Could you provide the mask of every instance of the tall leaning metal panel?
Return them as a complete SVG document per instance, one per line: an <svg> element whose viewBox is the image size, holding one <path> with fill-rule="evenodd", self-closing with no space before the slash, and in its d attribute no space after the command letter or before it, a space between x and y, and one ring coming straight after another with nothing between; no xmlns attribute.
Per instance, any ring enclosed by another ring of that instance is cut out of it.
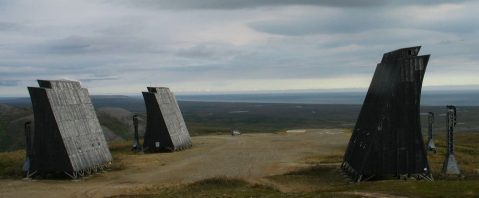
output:
<svg viewBox="0 0 479 198"><path fill-rule="evenodd" d="M31 98L34 115L34 130L31 135L33 151L31 155L29 173L64 173L74 178L86 175L102 169L110 164L112 157L94 109L89 96L88 90L81 87L79 82L62 80L56 81L38 80L40 87L28 87Z"/></svg>
<svg viewBox="0 0 479 198"><path fill-rule="evenodd" d="M421 179L432 180L421 133L420 116L419 112L422 83L427 64L429 59L429 55L418 56L420 46L400 49L384 54L381 63L378 64L347 148L341 168L345 174L355 182L358 182L374 178L379 179L391 178L414 177Z"/></svg>
<svg viewBox="0 0 479 198"><path fill-rule="evenodd" d="M145 152L174 151L190 148L192 145L191 139L176 99L173 93L168 88L162 87L148 87L148 92L143 92L143 95L147 111L147 125L144 137L144 143L143 147Z"/></svg>

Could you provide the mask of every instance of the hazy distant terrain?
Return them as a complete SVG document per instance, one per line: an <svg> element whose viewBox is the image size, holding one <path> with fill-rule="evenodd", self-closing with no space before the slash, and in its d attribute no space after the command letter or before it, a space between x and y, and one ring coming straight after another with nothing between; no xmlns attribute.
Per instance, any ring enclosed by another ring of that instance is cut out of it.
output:
<svg viewBox="0 0 479 198"><path fill-rule="evenodd" d="M232 128L237 128L244 133L271 132L284 131L290 129L321 128L353 128L361 108L361 104L305 104L283 103L263 103L259 100L267 101L258 97L257 103L239 102L214 102L180 101L179 104L191 135L216 134L228 134ZM131 116L135 113L140 114L140 134L144 133L146 116L143 98L138 97L118 96L92 96L92 101L96 109L98 117L108 140L118 140L131 139L133 130ZM33 119L29 98L1 98L0 105L0 132L0 151L18 149L23 147L24 143L23 125L25 121ZM479 106L458 106L458 121L457 132L479 132ZM435 133L445 133L445 106L423 106L422 112L432 111L436 113ZM426 127L426 117L423 116L423 126ZM302 96L292 94L290 98ZM263 95L263 98L271 97L271 95ZM226 100L219 96L219 100ZM201 96L213 98L213 96Z"/></svg>
<svg viewBox="0 0 479 198"><path fill-rule="evenodd" d="M23 131L23 126L25 122L34 119L30 108L22 108L16 107L0 104L0 151L17 149L24 146L24 142L25 138Z"/></svg>
<svg viewBox="0 0 479 198"><path fill-rule="evenodd" d="M364 91L334 92L298 92L270 93L216 94L177 95L177 100L182 101L215 102L272 103L303 104L362 104L367 93L365 89ZM443 106L447 105L466 106L479 106L479 90L443 90L439 91L431 90L424 90L421 96L421 104L424 106ZM144 112L145 108L143 103L143 99L141 95L130 96L114 95L93 95L91 98L96 107L121 107L133 112ZM31 106L29 97L0 97L0 104L7 104L15 106Z"/></svg>
<svg viewBox="0 0 479 198"><path fill-rule="evenodd" d="M356 92L315 92L293 93L285 92L287 93L260 93L254 94L250 93L246 94L224 94L220 95L216 94L212 95L180 95L176 97L180 100L187 101L221 102L240 102L263 103L285 103L308 104L362 104L366 95L367 91ZM421 104L428 106L443 106L447 105L468 106L479 106L479 90L452 90L438 91L428 90L423 92L421 98Z"/></svg>

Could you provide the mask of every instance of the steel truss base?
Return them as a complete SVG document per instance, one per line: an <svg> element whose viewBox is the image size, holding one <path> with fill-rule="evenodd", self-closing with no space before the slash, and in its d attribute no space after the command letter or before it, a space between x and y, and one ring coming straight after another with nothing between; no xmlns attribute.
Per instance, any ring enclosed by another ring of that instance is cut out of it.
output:
<svg viewBox="0 0 479 198"><path fill-rule="evenodd" d="M77 171L71 171L73 172L66 171L62 172L73 180L80 179L80 178L89 176L100 172L105 172L109 167L110 169L111 162L110 162L103 164L99 165L89 168ZM40 173L38 171L34 171L30 172L30 171L26 173L26 175L25 179L30 179L38 173Z"/></svg>
<svg viewBox="0 0 479 198"><path fill-rule="evenodd" d="M340 173L340 175L342 175L344 179L350 183L358 183L371 180L378 176L374 175L366 175L358 172L350 166L345 162L344 161L339 169ZM395 175L391 175L387 178L396 179L412 179L430 181L434 181L432 174L428 173L423 173L421 174L415 174ZM386 176L380 176L383 178Z"/></svg>

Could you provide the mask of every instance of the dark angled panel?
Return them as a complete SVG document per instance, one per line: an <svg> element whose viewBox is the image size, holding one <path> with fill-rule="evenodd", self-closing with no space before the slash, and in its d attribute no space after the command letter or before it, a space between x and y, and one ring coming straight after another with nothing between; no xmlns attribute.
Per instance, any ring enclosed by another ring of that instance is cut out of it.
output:
<svg viewBox="0 0 479 198"><path fill-rule="evenodd" d="M52 111L51 105L47 95L47 91L44 88L28 87L32 103L34 114L34 133L32 145L33 145L30 162L31 164L29 172L37 171L46 172L68 171L69 172L73 171L73 169L67 153L65 149L65 146Z"/></svg>
<svg viewBox="0 0 479 198"><path fill-rule="evenodd" d="M172 151L180 150L190 148L192 144L191 139L176 99L173 93L168 88L162 87L148 87L148 92L143 92L143 95L147 111L147 125L144 137L144 145L143 145L145 152L155 152L163 150Z"/></svg>
<svg viewBox="0 0 479 198"><path fill-rule="evenodd" d="M396 50L385 54L376 68L374 75L347 148L342 165L343 171L356 182L372 178L377 178L409 176L416 176L422 178L429 178L430 172L422 137L419 114L421 90L424 73L429 59L429 55L418 56L420 47L410 47Z"/></svg>

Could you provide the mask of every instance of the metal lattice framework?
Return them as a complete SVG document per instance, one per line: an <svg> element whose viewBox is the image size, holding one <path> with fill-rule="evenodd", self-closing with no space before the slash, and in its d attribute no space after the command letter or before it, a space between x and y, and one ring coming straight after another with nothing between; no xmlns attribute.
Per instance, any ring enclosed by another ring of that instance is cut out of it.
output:
<svg viewBox="0 0 479 198"><path fill-rule="evenodd" d="M164 150L167 151L175 151L190 148L192 145L191 139L176 99L173 93L166 87L148 87L148 92L143 92L143 95L147 111L147 125L145 134L143 147L145 152L156 152Z"/></svg>
<svg viewBox="0 0 479 198"><path fill-rule="evenodd" d="M447 106L446 122L447 130L447 151L445 160L443 166L443 172L446 174L450 174L461 175L460 170L455 157L454 146L454 126L455 128L457 122L457 118L456 107L454 106Z"/></svg>
<svg viewBox="0 0 479 198"><path fill-rule="evenodd" d="M345 174L355 182L366 180L376 177L377 179L392 177L414 176L432 180L422 137L419 111L421 90L423 78L430 55L418 56L420 46L400 49L386 53L378 64L347 148L341 168Z"/></svg>
<svg viewBox="0 0 479 198"><path fill-rule="evenodd" d="M28 87L31 98L34 115L34 130L26 140L30 139L32 145L29 159L30 165L28 172L31 174L40 173L64 173L74 178L87 175L97 171L102 170L111 163L112 157L107 145L104 135L89 96L88 90L81 87L79 82L62 80L56 81L38 80L40 87Z"/></svg>

